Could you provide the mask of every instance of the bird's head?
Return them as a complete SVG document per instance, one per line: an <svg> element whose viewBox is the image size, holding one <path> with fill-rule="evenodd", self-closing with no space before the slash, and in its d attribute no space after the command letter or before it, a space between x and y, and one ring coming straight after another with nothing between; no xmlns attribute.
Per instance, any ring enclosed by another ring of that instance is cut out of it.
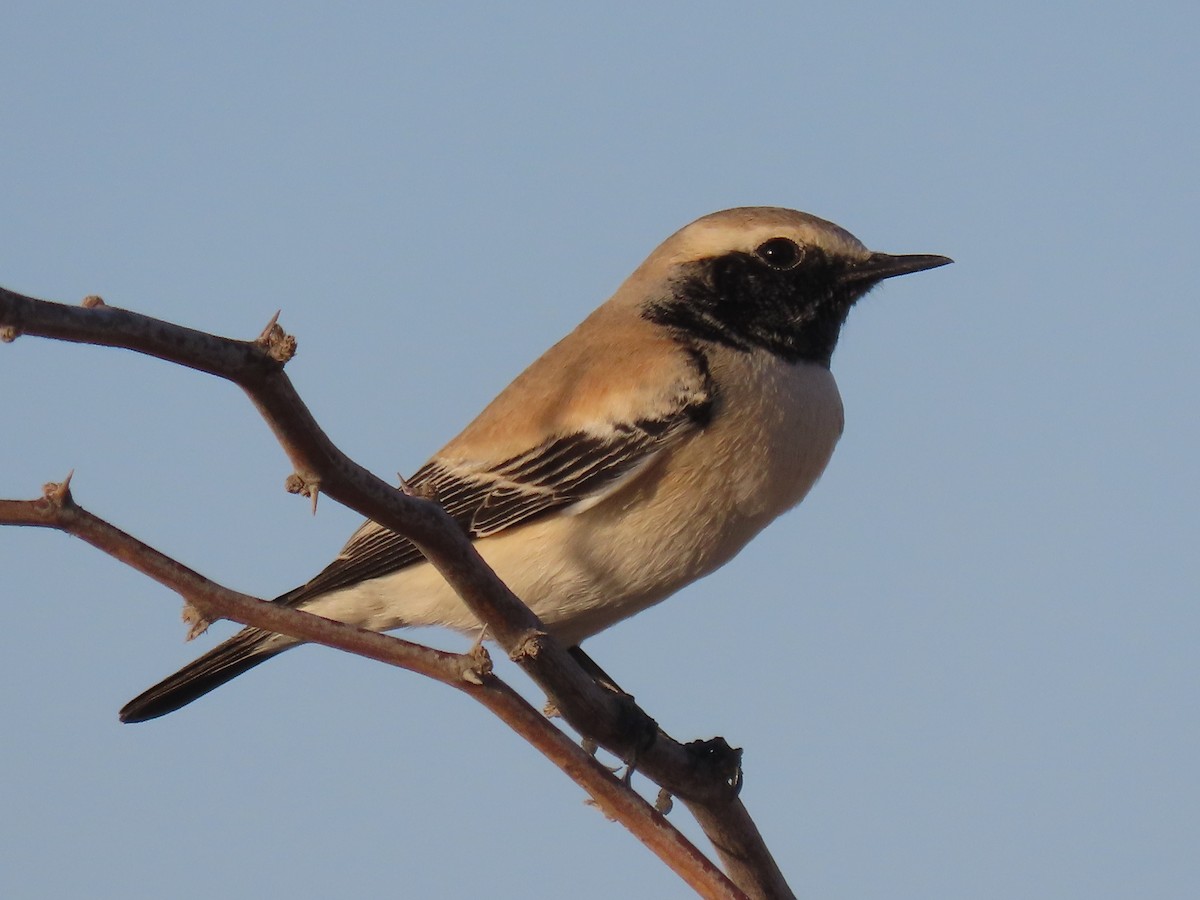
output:
<svg viewBox="0 0 1200 900"><path fill-rule="evenodd" d="M681 229L661 244L632 277L645 301L641 314L660 325L683 331L697 339L743 350L765 349L791 361L805 360L828 365L841 328L852 305L883 279L949 264L952 260L938 255L895 255L869 251L857 238L835 224L805 213L776 207L748 207L721 211L701 218Z"/></svg>

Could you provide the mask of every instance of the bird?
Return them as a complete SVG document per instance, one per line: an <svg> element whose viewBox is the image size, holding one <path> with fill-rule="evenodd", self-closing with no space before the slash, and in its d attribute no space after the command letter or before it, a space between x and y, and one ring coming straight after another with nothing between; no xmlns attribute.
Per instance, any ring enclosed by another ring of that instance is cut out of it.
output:
<svg viewBox="0 0 1200 900"><path fill-rule="evenodd" d="M853 305L882 280L952 263L945 255L875 253L842 227L810 214L778 207L741 207L705 215L671 235L624 281L612 297L520 374L461 432L406 481L409 490L434 499L467 531L484 560L568 648L663 599L725 564L770 522L799 503L822 474L844 429L843 404L829 366L843 325ZM481 623L407 538L366 520L326 569L273 602L378 631L432 625L480 636ZM176 710L301 641L249 626L134 699L119 712L122 722L146 721Z"/></svg>

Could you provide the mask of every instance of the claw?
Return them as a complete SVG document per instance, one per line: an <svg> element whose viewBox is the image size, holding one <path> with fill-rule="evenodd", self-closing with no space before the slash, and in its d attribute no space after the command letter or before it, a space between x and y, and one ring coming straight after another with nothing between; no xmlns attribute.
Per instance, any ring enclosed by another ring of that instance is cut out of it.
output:
<svg viewBox="0 0 1200 900"><path fill-rule="evenodd" d="M632 780L635 773L638 755L636 749L630 759L626 761L625 771L621 779L624 784L628 787L632 787Z"/></svg>
<svg viewBox="0 0 1200 900"><path fill-rule="evenodd" d="M654 809L666 817L673 809L673 797L665 788L661 788L654 803Z"/></svg>

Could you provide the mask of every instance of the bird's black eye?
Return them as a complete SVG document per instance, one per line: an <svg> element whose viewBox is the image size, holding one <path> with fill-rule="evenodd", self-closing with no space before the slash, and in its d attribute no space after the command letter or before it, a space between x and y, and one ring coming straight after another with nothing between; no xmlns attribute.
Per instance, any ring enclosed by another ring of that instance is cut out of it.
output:
<svg viewBox="0 0 1200 900"><path fill-rule="evenodd" d="M785 270L793 268L800 263L803 257L803 252L798 244L792 240L784 237L778 237L767 240L755 250L756 255L768 265L777 270Z"/></svg>

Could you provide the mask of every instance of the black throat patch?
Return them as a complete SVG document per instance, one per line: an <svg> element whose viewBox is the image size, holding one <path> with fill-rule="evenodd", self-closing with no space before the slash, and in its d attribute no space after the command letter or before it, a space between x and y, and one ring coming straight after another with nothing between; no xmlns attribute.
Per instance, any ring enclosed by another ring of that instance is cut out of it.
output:
<svg viewBox="0 0 1200 900"><path fill-rule="evenodd" d="M738 252L688 263L668 294L652 302L642 315L658 324L679 330L696 340L721 344L742 351L765 349L790 362L807 361L828 367L842 327L852 305L872 287L871 283L844 284L841 278L844 268L826 254L810 246L800 264L789 270L774 269L754 254Z"/></svg>

